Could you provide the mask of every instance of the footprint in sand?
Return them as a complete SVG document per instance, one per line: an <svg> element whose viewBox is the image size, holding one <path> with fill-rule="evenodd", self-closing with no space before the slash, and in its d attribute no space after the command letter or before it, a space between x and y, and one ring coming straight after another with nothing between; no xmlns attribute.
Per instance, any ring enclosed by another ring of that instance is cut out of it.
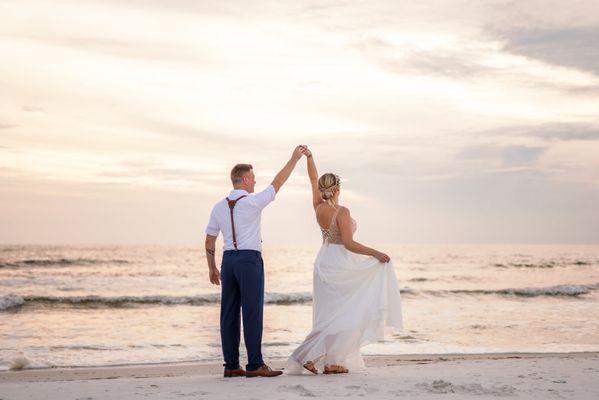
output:
<svg viewBox="0 0 599 400"><path fill-rule="evenodd" d="M431 383L425 382L416 384L417 388L424 390L429 393L436 393L440 394L445 393L455 393L462 394L481 395L508 396L513 395L516 390L514 387L507 385L495 385L491 388L486 388L477 383L471 384L454 384L450 382L442 380L435 380Z"/></svg>
<svg viewBox="0 0 599 400"><path fill-rule="evenodd" d="M294 393L298 394L299 396L306 397L317 397L314 393L307 389L303 386L303 385L299 384L297 385L281 386L277 388L277 391L281 392Z"/></svg>
<svg viewBox="0 0 599 400"><path fill-rule="evenodd" d="M180 391L171 392L174 394L181 397L196 396L202 396L210 394L209 392L197 391L185 393Z"/></svg>
<svg viewBox="0 0 599 400"><path fill-rule="evenodd" d="M356 396L360 396L360 397L375 393L379 391L379 389L365 385L366 386L353 385L349 385L344 388L349 389L352 391L347 395Z"/></svg>

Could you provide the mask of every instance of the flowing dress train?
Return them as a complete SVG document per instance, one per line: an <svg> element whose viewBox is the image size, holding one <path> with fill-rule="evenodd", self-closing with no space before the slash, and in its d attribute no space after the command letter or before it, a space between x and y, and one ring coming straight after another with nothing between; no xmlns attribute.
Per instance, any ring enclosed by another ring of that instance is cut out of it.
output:
<svg viewBox="0 0 599 400"><path fill-rule="evenodd" d="M300 374L304 372L303 364L312 360L320 371L326 364L343 365L351 371L363 369L364 363L360 350L363 345L383 339L385 325L401 330L403 325L400 292L393 264L379 262L376 258L362 255L348 251L342 243L336 220L339 209L338 207L332 218L328 229L321 229L323 236L323 243L316 257L313 274L313 328L304 341L292 354L287 361L286 371L291 374ZM352 232L356 231L356 222L352 218Z"/></svg>

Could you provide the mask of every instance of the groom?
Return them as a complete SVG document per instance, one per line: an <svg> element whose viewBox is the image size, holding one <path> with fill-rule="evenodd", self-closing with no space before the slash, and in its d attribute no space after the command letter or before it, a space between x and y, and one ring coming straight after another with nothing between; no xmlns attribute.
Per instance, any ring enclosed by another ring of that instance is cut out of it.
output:
<svg viewBox="0 0 599 400"><path fill-rule="evenodd" d="M217 285L221 284L220 332L224 359L224 377L242 376L251 377L272 377L280 375L283 371L274 371L263 362L261 344L263 327L264 271L261 253L261 244L260 223L262 210L275 199L275 195L287 180L300 158L306 151L306 146L300 145L295 148L290 159L265 190L254 195L255 177L251 164L236 164L231 171L231 180L234 188L227 198L221 200L213 207L206 230L206 254L209 271L210 283ZM240 312L242 308L243 315L244 338L248 356L247 373L239 366ZM224 247L220 274L216 266L215 257L215 244L219 231L223 233Z"/></svg>

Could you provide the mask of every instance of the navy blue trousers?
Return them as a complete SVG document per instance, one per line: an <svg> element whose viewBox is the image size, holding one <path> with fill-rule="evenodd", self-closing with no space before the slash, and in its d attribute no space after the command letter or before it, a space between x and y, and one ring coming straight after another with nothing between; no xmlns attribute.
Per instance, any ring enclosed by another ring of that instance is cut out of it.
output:
<svg viewBox="0 0 599 400"><path fill-rule="evenodd" d="M239 368L240 321L240 315L242 309L244 338L247 351L248 359L246 370L255 370L263 364L261 348L263 325L264 281L264 268L261 253L254 250L228 250L224 252L221 267L221 295L220 330L222 347L226 370Z"/></svg>

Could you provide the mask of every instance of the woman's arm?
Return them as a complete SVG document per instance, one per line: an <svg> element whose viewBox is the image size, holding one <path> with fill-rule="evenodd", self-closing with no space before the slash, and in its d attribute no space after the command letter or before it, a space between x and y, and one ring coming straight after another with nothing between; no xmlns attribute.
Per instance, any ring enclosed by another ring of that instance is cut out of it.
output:
<svg viewBox="0 0 599 400"><path fill-rule="evenodd" d="M312 190L313 202L313 206L315 210L320 204L324 202L320 194L318 187L318 174L313 155L310 150L306 150L307 168Z"/></svg>
<svg viewBox="0 0 599 400"><path fill-rule="evenodd" d="M342 206L337 215L337 222L340 232L343 244L347 250L356 253L375 257L381 262L386 262L390 261L390 257L387 255L372 248L365 246L360 243L353 240L353 233L351 223L351 218L349 210L345 207Z"/></svg>

